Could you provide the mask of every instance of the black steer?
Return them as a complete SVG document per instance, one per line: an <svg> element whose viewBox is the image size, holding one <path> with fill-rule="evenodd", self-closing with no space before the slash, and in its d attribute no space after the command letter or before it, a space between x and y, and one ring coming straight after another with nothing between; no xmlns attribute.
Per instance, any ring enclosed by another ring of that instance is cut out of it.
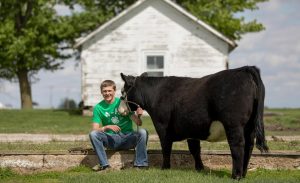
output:
<svg viewBox="0 0 300 183"><path fill-rule="evenodd" d="M259 70L253 66L246 66L241 68L226 70L200 78L178 77L149 77L142 75L138 77L131 76L127 76L121 73L121 76L125 83L123 89L123 97L127 100L138 104L149 113L151 117L160 140L163 154L163 169L170 168L170 158L173 142L187 139L189 149L195 161L195 166L196 170L200 170L204 168L200 155L200 140L215 141L220 140L222 129L224 130L230 147L233 165L232 172L232 178L239 179L246 176L249 161L254 145L254 139L256 136L256 147L262 152L267 152L268 148L265 140L263 119L264 101L265 90L260 75ZM135 110L136 106L129 103L131 110Z"/></svg>

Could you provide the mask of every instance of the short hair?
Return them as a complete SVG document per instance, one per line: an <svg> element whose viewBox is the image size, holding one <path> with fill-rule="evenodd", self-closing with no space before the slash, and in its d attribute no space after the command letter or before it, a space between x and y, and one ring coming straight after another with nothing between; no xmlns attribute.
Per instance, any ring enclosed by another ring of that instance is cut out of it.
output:
<svg viewBox="0 0 300 183"><path fill-rule="evenodd" d="M104 87L113 86L113 88L116 92L116 85L114 81L110 80L104 80L101 84L100 86L101 92Z"/></svg>

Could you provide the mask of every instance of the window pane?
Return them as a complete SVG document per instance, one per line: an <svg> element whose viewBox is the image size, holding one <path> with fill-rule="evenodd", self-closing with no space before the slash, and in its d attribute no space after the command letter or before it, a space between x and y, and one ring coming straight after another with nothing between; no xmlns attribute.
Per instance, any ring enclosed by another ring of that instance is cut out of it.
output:
<svg viewBox="0 0 300 183"><path fill-rule="evenodd" d="M150 69L155 69L156 68L155 65L154 57L150 56L148 56L147 59L147 68Z"/></svg>
<svg viewBox="0 0 300 183"><path fill-rule="evenodd" d="M147 72L148 76L157 77L162 77L163 76L163 72Z"/></svg>
<svg viewBox="0 0 300 183"><path fill-rule="evenodd" d="M163 56L156 56L156 64L157 68L163 68L163 64L165 63L163 63L164 61L164 60Z"/></svg>
<svg viewBox="0 0 300 183"><path fill-rule="evenodd" d="M164 61L164 57L162 56L147 56L147 69L163 69Z"/></svg>

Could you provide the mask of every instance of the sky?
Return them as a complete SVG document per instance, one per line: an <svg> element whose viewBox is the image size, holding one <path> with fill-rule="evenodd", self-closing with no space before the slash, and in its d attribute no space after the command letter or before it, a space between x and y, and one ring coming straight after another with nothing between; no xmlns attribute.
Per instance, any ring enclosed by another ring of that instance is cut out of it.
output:
<svg viewBox="0 0 300 183"><path fill-rule="evenodd" d="M253 33L245 35L242 40L237 42L239 46L230 54L230 68L234 68L246 65L254 65L260 68L262 79L265 85L266 91L265 106L280 108L278 107L299 108L300 106L300 10L300 0L270 0L269 2L261 3L258 11L248 12L245 15L250 19L256 19L265 25L266 30L258 33Z"/></svg>
<svg viewBox="0 0 300 183"><path fill-rule="evenodd" d="M237 41L238 47L230 53L229 61L229 68L235 68L247 65L255 65L260 69L262 78L266 89L265 106L272 108L300 108L300 10L300 0L271 0L268 2L258 4L260 10L248 11L242 14L247 20L251 20L255 19L266 27L266 30L256 33L249 33L243 36L241 40ZM39 103L38 108L57 108L64 98L74 99L78 103L81 99L81 70L79 62L71 59L66 61L64 65L64 69L52 72L41 70L36 77L40 79L32 84L32 91L33 101ZM20 96L18 83L12 83L4 80L0 80L0 104L8 105L14 108L20 108Z"/></svg>

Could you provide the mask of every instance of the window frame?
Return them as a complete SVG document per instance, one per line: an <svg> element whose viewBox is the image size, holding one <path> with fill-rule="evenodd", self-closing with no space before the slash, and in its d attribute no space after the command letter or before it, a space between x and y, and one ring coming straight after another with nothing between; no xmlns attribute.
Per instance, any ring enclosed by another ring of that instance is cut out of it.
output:
<svg viewBox="0 0 300 183"><path fill-rule="evenodd" d="M149 73L150 72L162 72L162 76L166 76L166 62L167 58L166 56L166 52L160 51L153 51L149 52L144 52L142 62L143 67L142 71L145 72ZM149 55L150 56L162 56L163 58L163 68L151 69L149 69L147 63Z"/></svg>

